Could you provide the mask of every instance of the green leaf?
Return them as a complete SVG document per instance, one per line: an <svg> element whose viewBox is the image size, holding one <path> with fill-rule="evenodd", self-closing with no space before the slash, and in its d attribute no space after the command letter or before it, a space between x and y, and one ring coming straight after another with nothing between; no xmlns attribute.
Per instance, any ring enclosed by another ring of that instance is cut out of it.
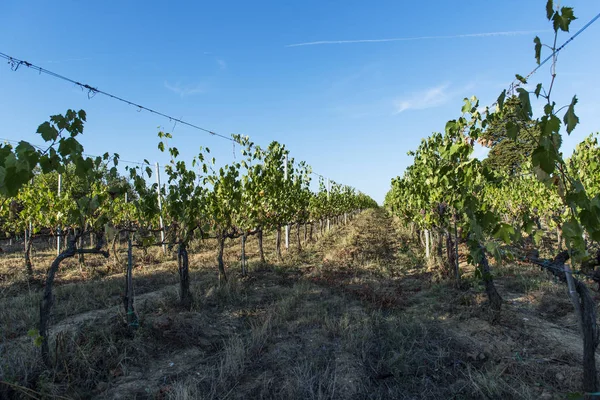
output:
<svg viewBox="0 0 600 400"><path fill-rule="evenodd" d="M547 144L540 144L540 146L535 149L532 154L532 162L534 167L539 167L543 171L549 174L553 174L555 167L555 159L556 155L552 148Z"/></svg>
<svg viewBox="0 0 600 400"><path fill-rule="evenodd" d="M539 98L540 92L541 94L542 84L540 83L538 83L534 92L536 96L536 98Z"/></svg>
<svg viewBox="0 0 600 400"><path fill-rule="evenodd" d="M506 124L506 133L508 137L512 140L516 140L518 136L520 130L518 125L512 121L508 121Z"/></svg>
<svg viewBox="0 0 600 400"><path fill-rule="evenodd" d="M578 101L578 99L574 96L570 105L569 106L567 111L564 116L563 121L566 125L567 133L571 133L579 122L579 118L576 114L575 115L574 108Z"/></svg>
<svg viewBox="0 0 600 400"><path fill-rule="evenodd" d="M535 49L535 56L536 62L539 66L540 63L541 53L542 46L540 38L537 35L534 39Z"/></svg>
<svg viewBox="0 0 600 400"><path fill-rule="evenodd" d="M44 141L51 141L55 140L58 136L58 132L55 127L54 127L47 121L46 121L38 127L37 132L37 133L41 134L42 137Z"/></svg>
<svg viewBox="0 0 600 400"><path fill-rule="evenodd" d="M533 116L532 115L532 108L530 100L530 95L528 91L523 88L518 88L517 90L522 110L526 115L523 116L529 117Z"/></svg>
<svg viewBox="0 0 600 400"><path fill-rule="evenodd" d="M468 98L464 98L464 104L461 110L461 112L466 113L470 111L472 107L470 100Z"/></svg>
<svg viewBox="0 0 600 400"><path fill-rule="evenodd" d="M556 12L552 17L554 30L556 33L559 29L568 33L570 24L573 20L578 19L574 16L573 7L562 7L560 13Z"/></svg>
<svg viewBox="0 0 600 400"><path fill-rule="evenodd" d="M451 120L446 123L445 130L446 134L451 134L455 132L456 128L456 122L455 120Z"/></svg>
<svg viewBox="0 0 600 400"><path fill-rule="evenodd" d="M521 75L520 74L516 74L516 79L520 81L521 83L526 84L527 84L527 82L525 78Z"/></svg>
<svg viewBox="0 0 600 400"><path fill-rule="evenodd" d="M164 149L164 144L163 142L159 142L158 145L158 149L162 152L164 152L165 148Z"/></svg>
<svg viewBox="0 0 600 400"><path fill-rule="evenodd" d="M583 230L580 224L573 218L563 224L562 228L563 234L569 247L574 248L580 250L585 250L585 243L582 238Z"/></svg>
<svg viewBox="0 0 600 400"><path fill-rule="evenodd" d="M539 165L533 167L533 171L537 179L541 182L545 182L549 180L550 180L550 175L539 167Z"/></svg>
<svg viewBox="0 0 600 400"><path fill-rule="evenodd" d="M503 90L497 100L498 106L499 111L503 111L501 110L503 109L506 96L506 90Z"/></svg>
<svg viewBox="0 0 600 400"><path fill-rule="evenodd" d="M42 343L43 338L40 334L38 329L32 328L27 332L27 336L31 337L34 341L34 344L36 347L40 347Z"/></svg>
<svg viewBox="0 0 600 400"><path fill-rule="evenodd" d="M534 221L529 219L529 220L526 221L523 226L523 230L528 234L531 234L535 225L535 223Z"/></svg>
<svg viewBox="0 0 600 400"><path fill-rule="evenodd" d="M2 166L0 166L0 192L4 194L9 194L4 192L4 191L6 188L6 182L5 184L6 176L6 169Z"/></svg>
<svg viewBox="0 0 600 400"><path fill-rule="evenodd" d="M494 237L500 239L506 243L507 244L511 243L511 236L515 234L515 231L513 226L505 223L501 223L498 228L494 234Z"/></svg>
<svg viewBox="0 0 600 400"><path fill-rule="evenodd" d="M61 155L61 156L66 157L70 155L73 156L79 155L83 152L83 148L79 142L73 137L70 137L65 139L61 139L59 144L58 151Z"/></svg>
<svg viewBox="0 0 600 400"><path fill-rule="evenodd" d="M548 0L546 5L546 9L547 19L550 20L551 20L554 13L553 2L553 0Z"/></svg>
<svg viewBox="0 0 600 400"><path fill-rule="evenodd" d="M483 229L487 229L492 226L496 224L498 221L496 214L490 211L486 211L481 217L481 224Z"/></svg>
<svg viewBox="0 0 600 400"><path fill-rule="evenodd" d="M19 156L19 160L25 160L29 166L29 169L32 170L37 163L39 159L39 154L33 146L27 142L21 140L17 146L16 145L15 152Z"/></svg>
<svg viewBox="0 0 600 400"><path fill-rule="evenodd" d="M540 124L540 127L542 131L546 136L550 136L554 134L559 132L560 128L560 119L553 114L549 114L551 115L542 117Z"/></svg>
<svg viewBox="0 0 600 400"><path fill-rule="evenodd" d="M457 143L454 143L449 149L449 156L453 156L455 154L461 149L461 145Z"/></svg>
<svg viewBox="0 0 600 400"><path fill-rule="evenodd" d="M579 223L573 219L571 219L563 224L562 229L564 235L569 237L573 237L580 236L584 233Z"/></svg>

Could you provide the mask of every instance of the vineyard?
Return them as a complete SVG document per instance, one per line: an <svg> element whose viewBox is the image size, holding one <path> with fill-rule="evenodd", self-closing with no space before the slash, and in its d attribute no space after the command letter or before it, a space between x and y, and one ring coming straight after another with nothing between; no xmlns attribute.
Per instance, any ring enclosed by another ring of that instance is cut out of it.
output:
<svg viewBox="0 0 600 400"><path fill-rule="evenodd" d="M483 108L476 97L465 98L460 114L410 152L412 164L392 182L382 207L368 195L314 173L308 164L294 159L284 144L274 141L264 148L243 135L230 136L239 152L234 162L223 165L203 146L191 160L185 159L173 144L175 132L158 131L156 148L171 160L162 168L147 161L124 165L118 153L90 156L80 142L88 115L82 110L53 115L36 127L42 147L24 141L0 144L0 398L68 399L79 398L223 399L228 398L410 398L522 398L527 399L600 398L596 353L599 342L597 310L600 282L600 146L596 135L590 135L565 157L560 144L579 125L576 96L564 102L553 95L558 54L579 32L560 47L557 43L576 18L571 7L558 7L549 0L545 12L555 36L552 44L533 39L536 64L552 63L548 83L534 83L532 74L521 76L491 106ZM472 155L478 145L490 149L483 161ZM318 175L317 190L310 183ZM11 66L24 63L10 58Z"/></svg>

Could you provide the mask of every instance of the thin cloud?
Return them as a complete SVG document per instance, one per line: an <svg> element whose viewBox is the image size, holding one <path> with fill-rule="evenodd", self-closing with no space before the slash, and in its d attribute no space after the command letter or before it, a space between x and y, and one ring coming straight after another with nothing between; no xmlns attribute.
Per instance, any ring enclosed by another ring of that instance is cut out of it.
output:
<svg viewBox="0 0 600 400"><path fill-rule="evenodd" d="M408 110L422 110L441 106L458 97L469 97L474 89L479 86L474 80L461 86L452 85L448 83L442 84L419 91L414 92L406 96L398 98L395 102L395 110L394 114L398 114Z"/></svg>
<svg viewBox="0 0 600 400"><path fill-rule="evenodd" d="M216 61L219 66L220 69L223 70L227 68L227 64L223 59L217 58Z"/></svg>
<svg viewBox="0 0 600 400"><path fill-rule="evenodd" d="M528 31L512 31L490 32L465 34L451 35L429 36L394 38L372 39L342 40L332 40L322 41L306 42L286 45L285 47L291 47L310 46L321 45L344 44L369 43L398 42L403 41L435 40L440 39L452 39L463 38L484 37L507 36L527 35L536 33L547 32L547 30L530 30Z"/></svg>
<svg viewBox="0 0 600 400"><path fill-rule="evenodd" d="M423 91L413 93L413 94L407 97L397 100L395 105L396 109L395 114L401 113L407 110L413 109L414 110L421 110L436 107L442 105L448 101L452 95L448 92L449 84L444 84L435 87L429 88Z"/></svg>
<svg viewBox="0 0 600 400"><path fill-rule="evenodd" d="M48 60L44 62L47 64L57 64L71 62L85 61L92 60L92 58L88 57L85 57L81 58L72 58L61 60Z"/></svg>
<svg viewBox="0 0 600 400"><path fill-rule="evenodd" d="M202 84L191 86L184 86L179 83L175 84L171 84L165 80L164 87L169 90L183 97L191 95L198 94L206 92L206 87Z"/></svg>

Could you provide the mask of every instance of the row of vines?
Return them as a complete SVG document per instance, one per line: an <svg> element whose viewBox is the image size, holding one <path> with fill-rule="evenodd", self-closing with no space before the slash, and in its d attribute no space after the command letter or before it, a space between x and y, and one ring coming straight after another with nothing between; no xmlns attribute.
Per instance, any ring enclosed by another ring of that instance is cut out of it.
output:
<svg viewBox="0 0 600 400"><path fill-rule="evenodd" d="M169 145L171 133L159 132L158 150L168 154L170 161L165 167L166 179L163 185L150 182L154 171L148 161L134 167L119 168L119 155L107 153L100 157L88 157L77 138L83 133L86 113L69 110L63 115L55 115L39 126L37 132L47 144L43 149L24 141L13 147L9 144L0 144L0 231L11 237L24 237L25 268L28 274L33 275L31 252L33 238L40 237L60 238L64 244L56 258L49 267L44 281L37 338L44 363L53 364L48 343L50 318L53 301L53 282L63 260L77 256L81 259L87 254L98 254L109 258L109 250L116 254L114 242L125 236L128 244L128 257L126 271L126 288L123 300L129 326L136 327L139 321L134 309L132 248L139 247L161 246L177 257L180 286L181 307L190 308L193 300L190 285L188 248L192 240L217 239L217 261L220 283L228 280L222 253L227 240L241 238L242 273L246 274L245 242L250 235L258 236L260 258L264 263L263 236L265 232L276 231L277 255L281 259L282 229L287 226L296 229L297 246L301 245L300 230L323 229L335 221L344 221L362 209L377 206L371 198L349 187L320 179L318 193L310 191L311 171L308 165L288 157L288 150L281 143L273 142L266 148L255 145L247 137L233 136L233 140L241 146L243 158L238 162L218 167L208 148L201 148L191 162L182 161L178 148Z"/></svg>
<svg viewBox="0 0 600 400"><path fill-rule="evenodd" d="M417 150L409 153L414 160L402 176L394 179L385 201L386 208L412 227L415 235L426 236L427 244L431 243L434 262L445 277L460 282L459 244L466 247L468 264L476 266L475 275L481 279L488 297L493 319L498 318L503 300L495 287L489 260L532 263L545 269L567 284L579 323L584 344L584 366L583 389L588 393L598 393L595 353L599 340L596 319L596 306L584 281L594 277L593 269L600 264L598 249L600 234L600 149L596 136L591 135L578 145L572 156L566 159L561 150L563 134L571 134L580 120L575 114L576 96L564 105L558 103L551 94L556 78L556 60L557 40L561 32L568 32L571 23L575 18L572 7L556 7L551 0L547 2L546 15L554 30L553 44L544 45L538 37L534 38L535 56L538 65L544 48L552 52L551 76L548 83L533 84L517 74L517 84L501 93L493 107L481 108L476 97L465 99L460 118L447 122L443 133L435 133L423 140ZM472 156L476 144L491 148L488 158L482 161ZM537 101L543 109L540 116L534 115L532 104ZM546 258L540 258L540 251L552 254Z"/></svg>

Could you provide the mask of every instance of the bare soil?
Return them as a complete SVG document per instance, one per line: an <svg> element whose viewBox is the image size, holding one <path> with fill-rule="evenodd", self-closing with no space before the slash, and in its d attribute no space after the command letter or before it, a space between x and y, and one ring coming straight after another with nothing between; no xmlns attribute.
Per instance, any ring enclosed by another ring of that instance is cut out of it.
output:
<svg viewBox="0 0 600 400"><path fill-rule="evenodd" d="M495 266L496 283L504 302L500 319L490 323L484 291L465 264L462 286L435 279L435 272L426 267L418 243L381 210L368 210L344 225L340 224L297 252L294 239L282 262L259 264L255 239L249 240L250 274L243 278L239 272L239 241L229 243L225 255L230 281L219 287L216 268L216 244L208 241L194 245L190 260L193 303L191 312L178 308L176 263L158 250L136 255L134 278L139 328L126 326L121 299L124 280L120 264L90 257L82 272L75 261L67 262L58 275L50 344L56 364L51 370L41 367L39 351L27 332L36 326L41 284L27 281L19 253L1 255L0 274L0 398L137 399L525 399L563 399L580 388L582 343L565 289L536 268L511 265ZM51 262L51 253L40 252L33 259L40 277ZM274 237L265 237L268 261L275 260Z"/></svg>

